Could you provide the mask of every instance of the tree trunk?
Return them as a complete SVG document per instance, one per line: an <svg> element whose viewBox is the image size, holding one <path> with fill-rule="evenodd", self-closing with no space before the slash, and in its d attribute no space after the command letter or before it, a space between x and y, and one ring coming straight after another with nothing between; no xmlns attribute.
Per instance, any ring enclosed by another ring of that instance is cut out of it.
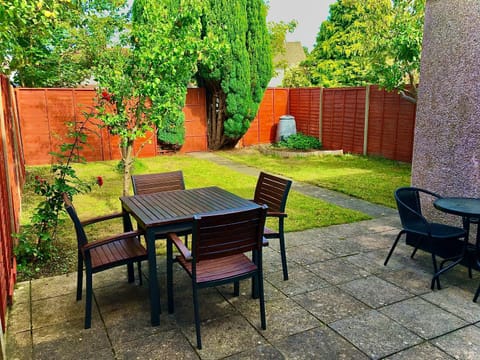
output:
<svg viewBox="0 0 480 360"><path fill-rule="evenodd" d="M226 95L219 84L211 82L206 87L207 115L207 124L208 132L207 136L208 142L208 148L211 150L217 150L223 147L226 140L224 133L224 126L226 107Z"/></svg>
<svg viewBox="0 0 480 360"><path fill-rule="evenodd" d="M131 171L134 159L133 156L133 141L129 141L126 145L121 145L121 151L123 166L123 196L129 196L129 190L131 179Z"/></svg>

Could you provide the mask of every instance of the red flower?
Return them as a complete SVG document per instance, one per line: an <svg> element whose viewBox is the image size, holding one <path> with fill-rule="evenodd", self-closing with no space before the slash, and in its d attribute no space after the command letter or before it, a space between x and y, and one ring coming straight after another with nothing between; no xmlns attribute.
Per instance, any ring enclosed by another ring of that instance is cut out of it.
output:
<svg viewBox="0 0 480 360"><path fill-rule="evenodd" d="M109 102L112 100L111 97L111 95L105 90L103 90L101 96L102 94L102 99Z"/></svg>
<svg viewBox="0 0 480 360"><path fill-rule="evenodd" d="M97 177L97 183L99 187L100 185L100 188L103 184L103 178L100 176Z"/></svg>

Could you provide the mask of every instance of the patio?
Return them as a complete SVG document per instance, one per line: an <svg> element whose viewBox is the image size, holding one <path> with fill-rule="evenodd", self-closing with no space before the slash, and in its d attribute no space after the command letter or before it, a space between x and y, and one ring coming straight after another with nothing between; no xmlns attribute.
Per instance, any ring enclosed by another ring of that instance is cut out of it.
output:
<svg viewBox="0 0 480 360"><path fill-rule="evenodd" d="M398 215L389 212L372 220L287 234L290 281L282 281L280 258L276 242L264 249L267 322L267 331L260 330L258 302L251 299L249 282L242 282L240 298L233 297L233 286L201 290L200 295L204 349L196 350L190 281L178 266L175 276L176 313L169 316L166 310L166 294L165 257L158 257L158 277L160 282L162 311L159 327L151 327L148 297L148 280L141 286L126 283L125 269L111 270L94 276L94 309L91 329L83 330L84 303L75 301L75 275L71 274L17 284L15 301L8 320L8 359L143 359L198 358L202 359L269 358L376 359L380 358L399 359L475 359L480 351L480 305L471 301L480 279L477 273L469 280L465 267L457 267L442 277L442 291L430 291L431 258L420 250L413 261L409 256L412 249L402 241L386 268L382 264L399 227Z"/></svg>

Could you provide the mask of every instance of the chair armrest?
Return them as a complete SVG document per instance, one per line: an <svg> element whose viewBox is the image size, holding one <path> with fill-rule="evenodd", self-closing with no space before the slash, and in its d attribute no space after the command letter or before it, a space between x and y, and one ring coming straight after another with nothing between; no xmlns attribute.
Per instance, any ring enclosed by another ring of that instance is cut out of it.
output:
<svg viewBox="0 0 480 360"><path fill-rule="evenodd" d="M286 218L288 216L287 213L279 212L268 212L267 210L267 215L265 216L269 217Z"/></svg>
<svg viewBox="0 0 480 360"><path fill-rule="evenodd" d="M93 218L84 220L85 221L81 221L82 226L85 226L103 221L104 221L120 217L124 216L123 215L123 213L119 212L121 213L115 213L98 217Z"/></svg>
<svg viewBox="0 0 480 360"><path fill-rule="evenodd" d="M90 242L84 245L83 248L84 251L88 251L96 247L102 246L109 243L117 241L124 240L142 235L141 231L135 230L137 231L131 231L106 238L99 240Z"/></svg>
<svg viewBox="0 0 480 360"><path fill-rule="evenodd" d="M186 247L182 241L178 236L176 233L168 233L167 236L167 241L172 241L185 259L189 261L193 260L193 258L190 250Z"/></svg>

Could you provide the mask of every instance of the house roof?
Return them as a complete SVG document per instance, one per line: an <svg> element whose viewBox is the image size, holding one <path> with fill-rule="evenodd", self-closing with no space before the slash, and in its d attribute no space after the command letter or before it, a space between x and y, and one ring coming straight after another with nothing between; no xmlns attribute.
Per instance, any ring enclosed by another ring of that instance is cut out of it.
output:
<svg viewBox="0 0 480 360"><path fill-rule="evenodd" d="M284 54L277 54L273 60L274 64L279 64L277 63L286 61L288 67L290 67L298 64L302 61L306 59L306 56L304 50L300 41L293 42L286 42L285 46L286 50Z"/></svg>

